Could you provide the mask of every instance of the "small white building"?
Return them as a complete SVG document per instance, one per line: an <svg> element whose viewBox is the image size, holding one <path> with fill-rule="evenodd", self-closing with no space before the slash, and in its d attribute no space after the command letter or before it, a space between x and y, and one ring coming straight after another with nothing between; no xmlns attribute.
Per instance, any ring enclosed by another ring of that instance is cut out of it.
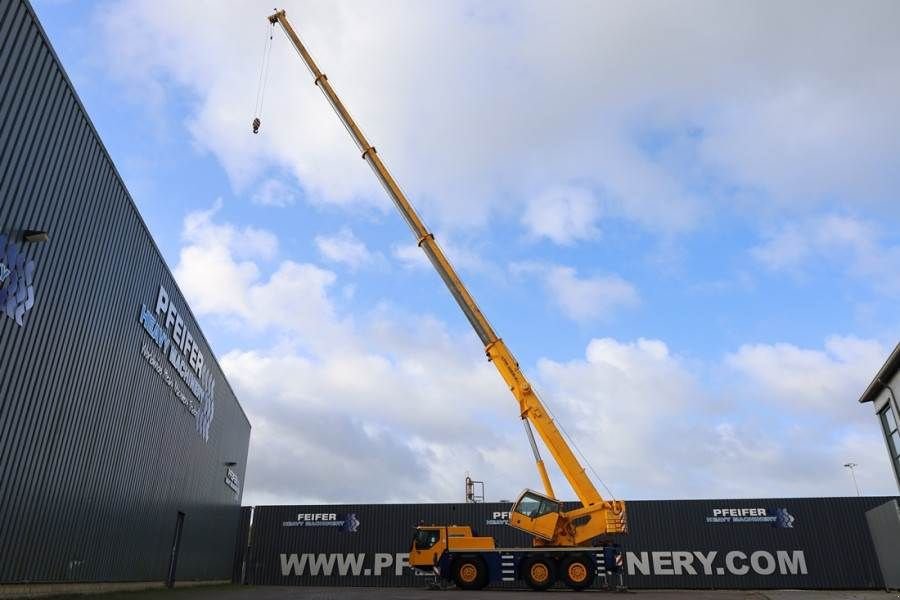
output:
<svg viewBox="0 0 900 600"><path fill-rule="evenodd" d="M859 400L860 403L872 402L879 419L897 484L900 489L900 405L896 394L900 391L900 344L898 344L862 395Z"/></svg>

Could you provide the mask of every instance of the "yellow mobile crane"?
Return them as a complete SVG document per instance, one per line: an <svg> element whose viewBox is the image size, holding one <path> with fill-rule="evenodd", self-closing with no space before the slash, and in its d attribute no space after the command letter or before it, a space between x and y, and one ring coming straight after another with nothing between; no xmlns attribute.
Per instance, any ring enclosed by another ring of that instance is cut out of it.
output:
<svg viewBox="0 0 900 600"><path fill-rule="evenodd" d="M500 337L496 334L438 245L382 161L374 146L370 144L337 95L327 77L318 67L289 22L283 9L268 17L271 25L280 24L314 78L314 83L323 93L354 140L363 159L367 162L411 229L419 245L444 282L484 345L488 360L493 363L518 402L519 410L545 492L524 490L510 509L509 525L534 535L532 548L497 548L493 537L476 537L469 526L451 525L421 525L417 527L409 557L411 567L433 571L463 588L477 589L494 580L523 580L533 589L547 589L559 577L572 589L581 589L591 585L603 548L593 545L598 535L626 533L625 502L604 499L593 484L521 370L517 361ZM556 497L531 428L536 430L581 503L579 508L566 511ZM261 123L254 118L254 133Z"/></svg>

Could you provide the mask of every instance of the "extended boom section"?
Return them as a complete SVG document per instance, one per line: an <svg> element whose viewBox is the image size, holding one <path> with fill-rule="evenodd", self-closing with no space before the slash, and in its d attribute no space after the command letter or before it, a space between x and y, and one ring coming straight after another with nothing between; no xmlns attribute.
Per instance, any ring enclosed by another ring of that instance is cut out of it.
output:
<svg viewBox="0 0 900 600"><path fill-rule="evenodd" d="M536 463L546 494L525 491L511 510L510 524L535 535L535 546L566 547L586 545L598 536L610 533L624 533L626 526L624 502L604 500L591 481L521 370L518 363L503 341L499 338L467 289L379 156L375 147L368 141L339 98L325 74L320 70L288 21L284 10L280 10L268 18L272 24L280 24L312 75L316 86L321 90L357 145L363 159L367 162L411 229L418 243L444 282L484 345L488 358L495 366L519 403L519 408L535 457ZM537 432L581 502L583 507L570 511L562 511L560 502L556 498L548 475L533 438L532 425ZM470 537L471 545L480 546L485 538ZM465 539L455 540L453 545L466 544ZM414 551L410 562L417 560L418 551ZM451 548L445 541L444 551ZM437 539L442 531L437 527ZM435 551L434 560L439 560Z"/></svg>

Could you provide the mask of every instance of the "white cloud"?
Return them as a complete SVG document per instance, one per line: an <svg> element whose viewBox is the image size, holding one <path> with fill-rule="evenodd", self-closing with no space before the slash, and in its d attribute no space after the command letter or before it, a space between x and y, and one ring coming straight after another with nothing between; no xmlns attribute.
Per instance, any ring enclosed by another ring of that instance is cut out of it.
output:
<svg viewBox="0 0 900 600"><path fill-rule="evenodd" d="M223 312L231 312L236 305L240 310L250 311L244 300L246 290L259 276L259 268L251 259L255 257L267 259L272 258L277 250L277 238L270 233L250 227L240 229L228 224L216 224L211 220L222 206L218 200L212 209L190 213L185 219L182 235L184 242L175 274L181 288L189 299L193 308L198 314Z"/></svg>
<svg viewBox="0 0 900 600"><path fill-rule="evenodd" d="M812 206L844 204L849 200L898 216L895 194L899 181L900 125L894 114L900 97L900 75L892 60L900 51L894 25L900 17L896 2L869 2L864 12L849 4L755 2L750 4L700 3L687 13L679 7L635 4L528 2L526 7L474 7L470 4L403 2L310 3L297 1L286 3L303 39L408 192L445 227L487 222L492 215L520 216L532 192L574 182L604 199L604 210L656 232L684 231L727 204L719 198L734 189L752 200L754 210L803 211ZM265 14L258 5L144 0L103 6L101 23L108 47L109 71L163 99L171 81L181 85L192 96L187 126L197 145L219 157L237 188L249 187L273 170L294 174L312 201L389 207L387 200L283 36L276 34L261 134L252 137L249 128Z"/></svg>
<svg viewBox="0 0 900 600"><path fill-rule="evenodd" d="M468 245L458 243L448 235L444 233L436 233L435 238L443 252L454 268L458 270L484 273L489 272L495 273L497 270L495 266L483 258L476 249ZM392 255L405 269L420 269L433 270L432 266L423 250L415 243L395 244L392 248Z"/></svg>
<svg viewBox="0 0 900 600"><path fill-rule="evenodd" d="M302 334L311 342L327 346L345 337L348 324L339 322L327 293L336 279L333 273L314 265L287 260L280 262L267 279L253 258L268 260L274 258L277 248L277 239L272 233L250 227L240 229L228 223L220 223L212 220L221 206L218 202L212 210L192 212L186 216L183 233L184 243L174 272L181 288L196 313L241 318L248 328L258 330L273 326L286 331Z"/></svg>
<svg viewBox="0 0 900 600"><path fill-rule="evenodd" d="M413 323L429 335L429 342L416 342L414 329L378 322L358 334L367 338L372 351L344 346L334 352L305 357L287 348L259 351L235 351L223 356L222 363L254 426L247 486L249 502L259 492L277 496L280 500L341 501L395 501L456 499L465 470L481 473L499 486L511 487L512 478L506 467L523 472L530 466L524 453L506 465L496 462L512 453L511 449L525 441L510 437L507 426L491 427L490 423L515 422L515 404L479 351L452 338L440 328L417 319Z"/></svg>
<svg viewBox="0 0 900 600"><path fill-rule="evenodd" d="M636 306L640 300L638 291L632 284L617 275L596 276L580 278L574 268L563 266L532 262L521 262L510 265L513 274L529 274L539 277L552 302L569 318L576 321L588 321L609 316L616 310Z"/></svg>
<svg viewBox="0 0 900 600"><path fill-rule="evenodd" d="M289 185L280 180L272 178L268 178L263 181L252 195L251 200L254 204L265 206L280 207L285 207L294 204L296 200L296 195Z"/></svg>
<svg viewBox="0 0 900 600"><path fill-rule="evenodd" d="M855 402L871 380L887 353L883 345L875 341L848 337L833 336L826 340L823 349L808 349L785 343L744 345L726 357L726 364L737 371L753 384L759 401L799 412L808 411L808 418L864 419L869 416Z"/></svg>
<svg viewBox="0 0 900 600"><path fill-rule="evenodd" d="M812 253L811 243L804 234L795 227L786 227L776 234L769 237L765 243L751 249L751 254L770 269L777 270L783 270L796 268L800 264L806 261Z"/></svg>
<svg viewBox="0 0 900 600"><path fill-rule="evenodd" d="M639 296L633 285L616 275L583 278L578 278L574 269L567 267L553 267L546 275L546 283L558 304L566 315L575 320L587 320L607 316L613 311L621 307L629 307L638 304Z"/></svg>
<svg viewBox="0 0 900 600"><path fill-rule="evenodd" d="M256 331L262 347L231 350L220 361L254 425L245 501L313 501L453 498L467 468L500 483L511 464L527 469L527 459L511 457L508 427L490 428L485 422L514 422L516 407L470 332L458 338L431 317L395 314L378 307L359 323L338 313L332 293L341 294L335 274L312 264L283 260L268 277L253 260L239 260L236 254L249 230L253 236L272 235L248 228L244 230L215 220L216 209L188 214L185 220L185 244L175 271L180 284L197 314L235 320L244 334ZM461 464L458 474L446 464Z"/></svg>
<svg viewBox="0 0 900 600"><path fill-rule="evenodd" d="M424 252L414 243L412 244L401 244L395 245L392 249L392 254L405 268L412 269L424 269L431 268L430 262Z"/></svg>
<svg viewBox="0 0 900 600"><path fill-rule="evenodd" d="M682 444L681 435L699 420L691 417L711 401L702 394L697 381L661 341L643 339L630 343L605 338L591 340L586 349L584 358L563 363L547 359L538 362L538 372L545 401L556 412L559 422L568 429L593 466L619 497L652 496L656 493L683 495L684 476L694 481L695 474L684 474L691 466L682 462L690 450L690 444ZM705 436L702 430L694 433L695 440Z"/></svg>
<svg viewBox="0 0 900 600"><path fill-rule="evenodd" d="M344 264L352 268L357 268L373 261L374 257L364 243L355 236L351 229L343 228L332 236L324 236L320 235L315 237L315 243L320 254L328 261Z"/></svg>
<svg viewBox="0 0 900 600"><path fill-rule="evenodd" d="M895 491L890 467L874 416L868 407L857 405L859 373L841 365L852 359L859 368L876 343L859 340L829 339L827 352L840 356L830 362L791 361L775 375L765 371L747 371L740 384L721 389L705 383L698 373L722 369L718 362L703 366L672 353L663 341L642 339L629 343L606 338L590 341L583 359L561 363L544 359L537 365L544 396L596 469L620 498L770 497L851 495L855 492L842 464L852 459L865 467L859 483L866 494L890 494ZM849 395L832 402L817 401L814 411L804 400L780 398L778 402L759 403L758 390L774 385L784 394L794 391L779 387L777 376L803 377L792 370L804 371L810 381L825 376L828 389L848 391ZM874 373L883 356L867 368ZM801 352L819 355L824 352L808 349Z"/></svg>
<svg viewBox="0 0 900 600"><path fill-rule="evenodd" d="M513 399L471 333L455 334L433 316L397 314L384 305L350 319L343 315L331 294L341 294L337 275L312 264L281 261L267 277L261 265L265 257L237 259L235 251L245 237L242 229L214 220L215 209L187 216L185 244L177 270L179 281L197 313L228 318L259 334L258 343L228 351L220 361L254 426L245 485L247 503L423 501L457 500L466 470L489 482L492 498L512 497L522 488L539 486ZM608 338L590 340L583 358L562 362L546 358L526 370L560 425L569 431L593 467L620 498L827 495L853 492L841 465L849 459L859 463L860 483L866 493L891 493L894 485L874 417L855 399L883 358L884 348L874 341L838 337L827 340L823 349L800 348L783 344L746 346L722 360L705 365L677 355L661 340L639 339L631 343ZM722 390L708 383L703 373L721 371L723 364L739 374L736 384ZM565 498L573 496L553 467L557 492ZM194 287L189 276L201 274L217 285ZM240 286L221 285L232 275Z"/></svg>
<svg viewBox="0 0 900 600"><path fill-rule="evenodd" d="M764 242L750 250L753 257L772 270L800 274L813 265L813 261L826 261L842 266L847 273L865 282L881 292L893 295L900 294L900 284L894 275L900 268L900 242L886 238L880 227L862 219L840 215L831 214L788 224L770 234Z"/></svg>
<svg viewBox="0 0 900 600"><path fill-rule="evenodd" d="M599 204L592 191L579 187L566 186L548 189L534 197L529 201L522 218L522 222L533 236L547 238L558 244L567 245L579 240L587 240L595 238L599 233L596 223L600 216Z"/></svg>

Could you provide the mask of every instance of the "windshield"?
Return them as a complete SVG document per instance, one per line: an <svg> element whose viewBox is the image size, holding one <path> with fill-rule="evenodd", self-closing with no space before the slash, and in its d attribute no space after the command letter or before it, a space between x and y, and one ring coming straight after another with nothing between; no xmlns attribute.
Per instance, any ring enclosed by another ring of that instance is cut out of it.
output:
<svg viewBox="0 0 900 600"><path fill-rule="evenodd" d="M417 529L413 540L415 550L426 550L431 548L440 538L440 530Z"/></svg>
<svg viewBox="0 0 900 600"><path fill-rule="evenodd" d="M559 504L555 501L531 492L525 492L515 507L514 511L530 518L536 518L550 513L559 511Z"/></svg>

